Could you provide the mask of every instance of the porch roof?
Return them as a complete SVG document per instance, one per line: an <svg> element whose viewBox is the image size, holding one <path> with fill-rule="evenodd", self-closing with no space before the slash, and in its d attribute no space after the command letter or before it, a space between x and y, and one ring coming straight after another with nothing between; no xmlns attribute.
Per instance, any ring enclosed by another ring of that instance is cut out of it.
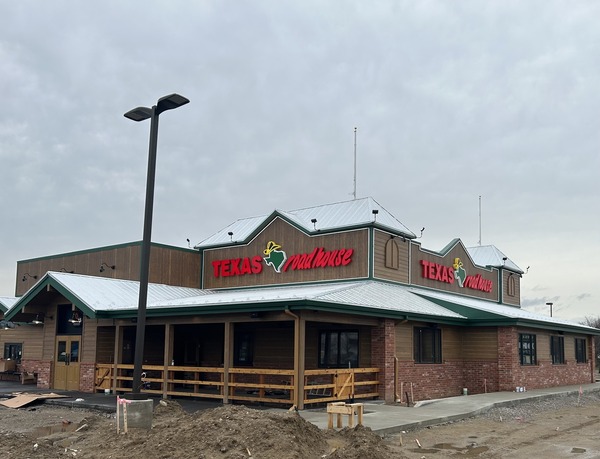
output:
<svg viewBox="0 0 600 459"><path fill-rule="evenodd" d="M477 326L494 325L492 326L504 325L527 326L555 330L575 331L600 335L600 329L595 328L559 318L542 315L530 312L519 307L500 304L493 302L446 293L413 288L414 293L435 303L468 317L470 325Z"/></svg>
<svg viewBox="0 0 600 459"><path fill-rule="evenodd" d="M17 297L0 297L0 314L4 313L14 305L18 299Z"/></svg>

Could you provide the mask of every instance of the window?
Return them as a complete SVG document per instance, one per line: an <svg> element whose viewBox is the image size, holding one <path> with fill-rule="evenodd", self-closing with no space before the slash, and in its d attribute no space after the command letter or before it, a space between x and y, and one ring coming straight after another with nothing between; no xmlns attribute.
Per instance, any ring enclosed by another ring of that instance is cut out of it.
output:
<svg viewBox="0 0 600 459"><path fill-rule="evenodd" d="M319 367L328 368L355 368L359 366L358 357L359 336L358 331L333 330L331 331L323 331L320 333L319 348Z"/></svg>
<svg viewBox="0 0 600 459"><path fill-rule="evenodd" d="M579 363L587 363L586 339L584 338L575 338L575 352L576 362Z"/></svg>
<svg viewBox="0 0 600 459"><path fill-rule="evenodd" d="M241 332L235 334L234 361L235 366L253 366L253 337L252 333L248 332Z"/></svg>
<svg viewBox="0 0 600 459"><path fill-rule="evenodd" d="M520 365L537 365L536 348L536 335L532 334L519 334L519 347Z"/></svg>
<svg viewBox="0 0 600 459"><path fill-rule="evenodd" d="M22 343L5 343L4 348L4 359L8 359L13 360L19 363L21 362L22 350Z"/></svg>
<svg viewBox="0 0 600 459"><path fill-rule="evenodd" d="M508 278L507 281L507 295L513 297L515 296L516 288L515 283L514 274L510 273Z"/></svg>
<svg viewBox="0 0 600 459"><path fill-rule="evenodd" d="M416 363L426 363L430 364L435 363L441 363L441 330L433 327L416 327L414 330L414 359Z"/></svg>
<svg viewBox="0 0 600 459"><path fill-rule="evenodd" d="M565 364L564 349L564 336L550 336L551 342L551 355L553 364Z"/></svg>

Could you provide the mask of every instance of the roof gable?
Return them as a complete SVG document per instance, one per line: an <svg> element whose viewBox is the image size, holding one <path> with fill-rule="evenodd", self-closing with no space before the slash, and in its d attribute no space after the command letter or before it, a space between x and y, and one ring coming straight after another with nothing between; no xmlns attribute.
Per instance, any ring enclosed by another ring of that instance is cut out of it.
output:
<svg viewBox="0 0 600 459"><path fill-rule="evenodd" d="M372 198L363 198L354 200L288 211L276 210L269 215L254 217L238 220L219 231L196 245L195 248L199 249L231 244L235 243L246 242L259 232L275 218L280 217L304 232L308 234L329 232L358 227L371 226L379 227L398 235L411 239L417 236Z"/></svg>

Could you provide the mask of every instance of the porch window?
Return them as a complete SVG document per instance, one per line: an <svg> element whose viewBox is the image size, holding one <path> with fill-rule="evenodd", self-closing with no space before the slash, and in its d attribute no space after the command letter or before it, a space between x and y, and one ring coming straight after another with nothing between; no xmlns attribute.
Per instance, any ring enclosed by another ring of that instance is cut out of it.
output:
<svg viewBox="0 0 600 459"><path fill-rule="evenodd" d="M5 343L4 348L4 359L8 359L16 361L16 363L20 363L22 354L22 343Z"/></svg>
<svg viewBox="0 0 600 459"><path fill-rule="evenodd" d="M241 332L235 334L234 361L234 365L239 366L253 366L253 353L254 343L253 334L249 332Z"/></svg>
<svg viewBox="0 0 600 459"><path fill-rule="evenodd" d="M320 332L319 349L319 367L326 368L355 368L359 366L358 357L359 336L358 331L331 330Z"/></svg>
<svg viewBox="0 0 600 459"><path fill-rule="evenodd" d="M586 339L584 338L575 338L575 352L576 362L579 363L587 363Z"/></svg>
<svg viewBox="0 0 600 459"><path fill-rule="evenodd" d="M441 340L441 331L439 328L431 327L414 327L414 361L417 363L431 364L442 363Z"/></svg>
<svg viewBox="0 0 600 459"><path fill-rule="evenodd" d="M519 334L519 347L520 365L537 365L536 346L536 334Z"/></svg>

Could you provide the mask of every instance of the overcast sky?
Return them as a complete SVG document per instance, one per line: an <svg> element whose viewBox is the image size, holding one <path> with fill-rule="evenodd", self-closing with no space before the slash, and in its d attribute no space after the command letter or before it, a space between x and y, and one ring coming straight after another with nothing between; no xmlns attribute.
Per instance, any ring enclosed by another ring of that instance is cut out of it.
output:
<svg viewBox="0 0 600 459"><path fill-rule="evenodd" d="M357 197L371 196L416 234L425 226L421 242L426 249L439 250L457 236L469 247L479 244L479 199L481 195L481 245L494 244L526 272L522 280L522 305L530 310L547 315L546 302L554 302L554 316L578 321L600 315L600 19L600 1L310 1L104 1L100 2L0 0L0 163L1 169L0 296L14 296L16 260L142 240L149 121L136 123L122 117L132 107L153 105L159 97L176 92L188 97L192 103L160 116L153 241L186 247L188 237L194 245L236 219L351 199L354 189L354 130L357 126Z"/></svg>

